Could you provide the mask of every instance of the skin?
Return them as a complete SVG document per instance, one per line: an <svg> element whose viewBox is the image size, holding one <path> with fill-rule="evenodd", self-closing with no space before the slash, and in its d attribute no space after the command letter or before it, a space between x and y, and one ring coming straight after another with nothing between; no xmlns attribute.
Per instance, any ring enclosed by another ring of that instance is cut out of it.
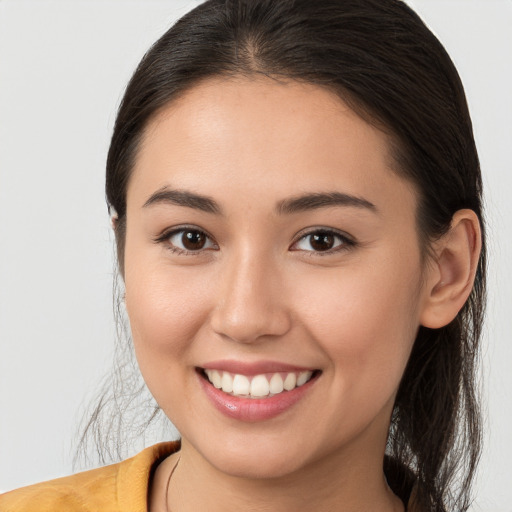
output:
<svg viewBox="0 0 512 512"><path fill-rule="evenodd" d="M439 263L424 265L416 225L417 195L412 185L393 172L387 136L361 119L333 93L312 85L261 79L217 79L202 82L162 110L148 126L128 188L125 269L126 301L137 358L147 384L160 406L182 434L182 450L159 465L151 490L150 510L268 511L329 510L360 511L400 511L404 507L387 486L381 467L394 399L419 325L442 326L455 316L471 289L479 248L478 220L470 211L459 212L449 236L435 247ZM196 368L221 359L249 362L271 360L321 370L321 375L297 404L275 418L257 422L242 422L225 416L213 407L199 384ZM373 204L375 208L337 205L285 214L276 213L276 203L305 193L346 193ZM161 201L145 206L149 198L164 187L193 192L213 199L223 211L222 215ZM204 249L182 255L171 250L181 237L162 239L161 234L185 223L210 235ZM338 251L315 252L306 233L324 228L345 234L354 244L335 238ZM166 482L179 457L167 496Z"/></svg>

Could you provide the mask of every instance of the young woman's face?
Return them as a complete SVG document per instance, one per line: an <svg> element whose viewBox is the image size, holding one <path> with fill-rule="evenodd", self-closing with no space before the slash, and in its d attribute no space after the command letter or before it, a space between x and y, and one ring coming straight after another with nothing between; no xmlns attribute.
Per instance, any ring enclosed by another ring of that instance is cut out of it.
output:
<svg viewBox="0 0 512 512"><path fill-rule="evenodd" d="M329 458L376 464L380 470L394 398L417 332L424 296L421 259L416 223L416 195L411 185L393 172L386 135L362 120L332 93L312 85L241 78L237 80L214 79L201 83L162 111L148 126L128 188L125 266L126 301L139 365L152 394L182 435L183 450L227 473L252 477L284 476Z"/></svg>

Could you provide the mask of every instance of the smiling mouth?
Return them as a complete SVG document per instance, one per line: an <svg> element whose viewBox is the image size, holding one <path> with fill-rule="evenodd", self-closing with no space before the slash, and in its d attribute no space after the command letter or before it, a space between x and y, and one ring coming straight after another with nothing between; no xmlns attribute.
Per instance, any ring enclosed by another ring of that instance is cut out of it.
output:
<svg viewBox="0 0 512 512"><path fill-rule="evenodd" d="M265 373L252 376L243 375L220 370L198 368L199 373L216 388L232 396L243 398L261 399L268 398L290 391L302 386L321 373L320 370L315 370L281 372Z"/></svg>

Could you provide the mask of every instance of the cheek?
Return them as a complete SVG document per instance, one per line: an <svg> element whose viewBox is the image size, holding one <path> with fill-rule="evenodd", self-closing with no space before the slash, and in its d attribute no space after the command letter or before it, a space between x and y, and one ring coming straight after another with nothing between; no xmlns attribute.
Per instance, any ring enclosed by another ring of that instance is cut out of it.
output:
<svg viewBox="0 0 512 512"><path fill-rule="evenodd" d="M190 350L199 331L207 320L205 309L205 295L197 279L192 279L188 272L179 272L164 265L139 265L131 266L127 261L126 276L126 305L129 318L136 358L142 375L150 391L159 405L179 430L186 429L182 423L183 418L191 417L187 402L182 400L181 396L192 396L193 386L190 369L194 366Z"/></svg>
<svg viewBox="0 0 512 512"><path fill-rule="evenodd" d="M419 322L419 290L415 284L419 279L419 265L396 262L385 265L381 259L380 264L353 266L348 270L340 269L336 277L327 274L319 280L317 275L314 283L304 283L306 292L301 298L302 317L312 336L324 348L340 377L347 381L351 375L353 382L376 381L386 380L398 385L415 338Z"/></svg>
<svg viewBox="0 0 512 512"><path fill-rule="evenodd" d="M167 360L171 365L174 358L178 359L185 351L206 320L207 314L205 289L198 285L201 281L197 268L184 271L177 271L164 264L132 265L128 259L126 267L126 304L135 348L141 369L152 363L160 365Z"/></svg>

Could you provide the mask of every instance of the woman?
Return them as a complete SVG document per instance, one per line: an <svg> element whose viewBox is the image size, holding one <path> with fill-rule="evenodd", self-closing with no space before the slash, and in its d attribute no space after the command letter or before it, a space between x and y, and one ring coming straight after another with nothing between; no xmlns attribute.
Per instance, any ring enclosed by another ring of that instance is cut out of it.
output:
<svg viewBox="0 0 512 512"><path fill-rule="evenodd" d="M481 179L468 111L458 75L442 46L407 6L395 0L309 1L207 1L179 21L150 49L132 78L119 111L108 157L106 190L116 236L119 265L125 288L125 301L138 363L151 393L181 434L181 443L158 445L123 463L10 493L0 498L1 510L280 510L466 510L479 450L479 416L474 394L474 367L483 313L485 253L481 207Z"/></svg>

